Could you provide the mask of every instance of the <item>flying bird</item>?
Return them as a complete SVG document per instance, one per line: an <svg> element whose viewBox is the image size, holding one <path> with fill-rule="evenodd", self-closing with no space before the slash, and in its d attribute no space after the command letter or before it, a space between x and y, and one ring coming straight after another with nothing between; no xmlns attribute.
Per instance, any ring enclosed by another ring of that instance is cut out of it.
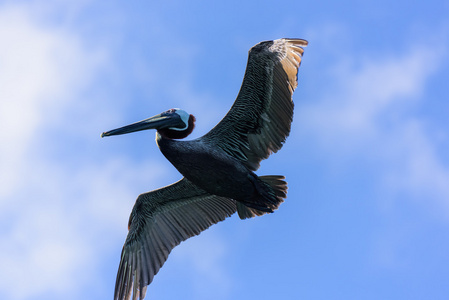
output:
<svg viewBox="0 0 449 300"><path fill-rule="evenodd" d="M116 280L114 300L143 299L146 293L146 289L166 260L172 249L183 241L202 232L212 225L227 218L237 211L241 220L273 212L286 198L287 184L282 176L258 176L254 173L259 167L261 161L281 148L290 131L294 105L292 99L293 92L297 86L297 73L307 41L302 39L277 39L279 40L261 42L250 49L245 73L242 85L234 104L222 120L210 131L202 137L188 141L179 141L191 133L195 125L195 117L180 109L175 108L136 123L102 133L102 137L129 133L142 130L156 129L156 143L163 154L184 177L175 183L159 189L139 195L130 215L128 227L129 231L123 248Z"/></svg>

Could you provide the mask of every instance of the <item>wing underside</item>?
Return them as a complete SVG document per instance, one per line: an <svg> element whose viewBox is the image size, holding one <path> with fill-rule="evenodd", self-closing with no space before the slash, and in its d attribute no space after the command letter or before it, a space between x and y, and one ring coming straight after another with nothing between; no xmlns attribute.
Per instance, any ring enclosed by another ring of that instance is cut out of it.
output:
<svg viewBox="0 0 449 300"><path fill-rule="evenodd" d="M151 283L154 276L163 265L172 249L188 238L199 234L212 225L232 215L236 210L236 202L231 199L211 195L194 185L185 178L164 188L140 195L137 200L130 217L128 235L122 250L119 268L117 275L114 300L143 299L145 295L147 285Z"/></svg>

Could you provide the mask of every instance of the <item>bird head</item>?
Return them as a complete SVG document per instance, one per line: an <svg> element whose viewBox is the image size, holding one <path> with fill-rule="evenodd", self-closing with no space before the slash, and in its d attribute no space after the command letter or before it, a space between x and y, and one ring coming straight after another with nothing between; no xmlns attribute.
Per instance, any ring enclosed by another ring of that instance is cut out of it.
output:
<svg viewBox="0 0 449 300"><path fill-rule="evenodd" d="M108 131L101 134L101 137L125 134L138 131L150 129L155 129L164 137L172 139L181 139L186 137L193 131L195 120L194 116L181 109L173 108L154 116L132 124Z"/></svg>

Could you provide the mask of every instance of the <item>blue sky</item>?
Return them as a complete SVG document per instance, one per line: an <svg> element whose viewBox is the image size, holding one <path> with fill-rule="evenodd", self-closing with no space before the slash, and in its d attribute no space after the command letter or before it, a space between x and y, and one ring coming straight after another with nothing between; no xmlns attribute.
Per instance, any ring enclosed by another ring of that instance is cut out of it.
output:
<svg viewBox="0 0 449 300"><path fill-rule="evenodd" d="M274 214L241 222L236 215L176 247L147 291L147 299L447 299L449 271L449 103L449 5L447 1L398 2L384 1L110 1L52 1L0 1L0 10L0 224L0 299L112 299L120 252L127 232L127 219L138 194L175 182L181 176L160 154L154 142L154 131L100 140L100 133L153 115L177 106L195 115L198 123L192 137L202 136L222 118L235 99L242 80L249 48L260 41L286 37L306 38L309 42L299 74L299 85L294 95L295 113L291 134L282 150L262 163L259 175L284 174L289 184L288 198Z"/></svg>

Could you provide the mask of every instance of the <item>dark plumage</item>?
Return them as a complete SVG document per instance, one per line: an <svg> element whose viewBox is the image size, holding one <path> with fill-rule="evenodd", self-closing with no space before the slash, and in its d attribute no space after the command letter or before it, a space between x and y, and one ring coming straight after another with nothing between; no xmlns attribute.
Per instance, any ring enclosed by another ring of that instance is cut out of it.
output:
<svg viewBox="0 0 449 300"><path fill-rule="evenodd" d="M282 176L257 176L253 171L257 170L261 161L280 149L289 133L293 115L292 93L297 86L297 73L307 41L299 39L278 39L257 44L249 52L248 64L240 91L235 102L224 118L208 133L202 137L191 141L177 141L191 134L194 127L195 118L182 110L172 109L148 119L104 133L101 136L119 135L146 129L157 129L157 144L164 155L185 178L173 184L141 195L137 199L129 220L129 232L123 248L116 283L114 299L143 299L148 285L166 260L171 250L181 242L200 233L212 225L227 218L237 211L241 219L262 215L276 210L286 196L287 184Z"/></svg>

